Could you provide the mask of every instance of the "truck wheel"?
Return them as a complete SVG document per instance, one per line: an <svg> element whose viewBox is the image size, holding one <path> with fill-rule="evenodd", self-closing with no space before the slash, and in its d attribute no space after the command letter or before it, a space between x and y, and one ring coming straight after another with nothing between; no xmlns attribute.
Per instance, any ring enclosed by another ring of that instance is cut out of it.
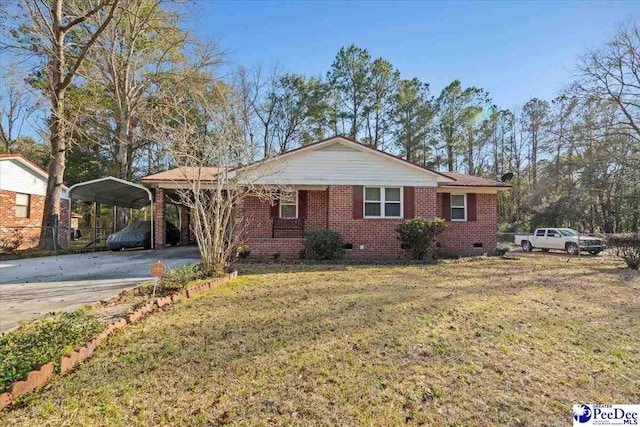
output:
<svg viewBox="0 0 640 427"><path fill-rule="evenodd" d="M601 252L597 250L592 250L594 251L589 251L590 254L594 256L596 256Z"/></svg>
<svg viewBox="0 0 640 427"><path fill-rule="evenodd" d="M521 247L523 252L530 252L533 250L529 241L526 240L521 242Z"/></svg>
<svg viewBox="0 0 640 427"><path fill-rule="evenodd" d="M573 243L567 243L566 246L566 250L568 254L573 255L578 255L579 253L579 249L577 244Z"/></svg>

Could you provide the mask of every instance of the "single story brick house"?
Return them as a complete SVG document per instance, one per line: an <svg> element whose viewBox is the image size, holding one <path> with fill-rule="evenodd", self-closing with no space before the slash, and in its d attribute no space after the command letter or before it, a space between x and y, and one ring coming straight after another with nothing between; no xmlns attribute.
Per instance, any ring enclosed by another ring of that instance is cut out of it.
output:
<svg viewBox="0 0 640 427"><path fill-rule="evenodd" d="M16 233L23 237L21 249L37 246L41 230L45 196L48 177L48 172L37 164L21 154L0 154L0 240L13 239ZM69 211L68 188L64 185L61 193L58 241L61 247L67 247L69 224Z"/></svg>
<svg viewBox="0 0 640 427"><path fill-rule="evenodd" d="M344 236L347 257L361 259L392 259L404 256L395 229L403 219L416 216L445 218L448 222L448 229L440 235L439 242L444 253L458 255L493 253L496 249L498 192L511 190L510 184L452 172L437 172L414 164L346 137L338 136L301 147L272 158L242 167L243 173L253 176L252 184L280 185L293 190L274 203L249 196L237 209L248 222L244 236L244 244L250 252L250 257L269 258L277 254L283 258L298 258L303 247L305 231L324 229L339 231ZM156 189L156 245L163 245L165 193L180 187L181 173L175 169L143 178L142 182ZM205 174L214 177L217 171L209 167Z"/></svg>

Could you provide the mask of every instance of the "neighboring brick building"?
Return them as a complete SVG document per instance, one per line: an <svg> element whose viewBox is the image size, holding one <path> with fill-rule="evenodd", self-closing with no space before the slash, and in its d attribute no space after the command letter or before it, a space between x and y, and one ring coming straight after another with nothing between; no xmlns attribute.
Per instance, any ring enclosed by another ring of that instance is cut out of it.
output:
<svg viewBox="0 0 640 427"><path fill-rule="evenodd" d="M492 253L496 250L497 230L497 193L511 187L504 183L456 173L440 173L412 164L401 159L344 137L335 137L296 149L268 160L249 165L239 169L252 184L280 185L292 191L274 204L254 197L245 199L238 210L238 216L245 219L244 243L252 257L298 258L303 247L303 235L305 231L327 229L341 232L348 247L347 257L362 259L393 259L404 256L395 228L404 219L416 216L445 218L449 223L447 230L438 239L444 253L458 255ZM143 182L158 187L157 192L162 195L162 188L176 188L180 180L174 170L143 178Z"/></svg>
<svg viewBox="0 0 640 427"><path fill-rule="evenodd" d="M48 173L38 165L22 155L16 154L1 154L0 159L0 246L5 242L20 238L22 242L20 249L33 247L38 244L41 228ZM69 221L69 201L67 195L68 189L65 185L62 191L60 204L61 212L59 220L58 240L61 247L66 247L68 239Z"/></svg>

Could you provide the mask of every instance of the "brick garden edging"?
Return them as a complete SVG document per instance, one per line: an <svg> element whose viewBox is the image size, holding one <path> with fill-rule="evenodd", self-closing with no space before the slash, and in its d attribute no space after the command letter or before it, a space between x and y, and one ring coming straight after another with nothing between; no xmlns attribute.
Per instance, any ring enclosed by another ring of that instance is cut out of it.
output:
<svg viewBox="0 0 640 427"><path fill-rule="evenodd" d="M63 375L71 371L80 364L89 359L100 344L111 335L128 324L135 322L160 308L170 305L183 299L188 299L228 282L237 277L237 270L222 277L212 279L198 286L186 289L150 302L139 308L125 317L109 324L107 328L83 346L60 358L60 374ZM24 380L18 381L12 384L7 392L0 394L0 410L10 405L16 397L33 391L42 387L56 374L53 361L42 365L39 369L29 372Z"/></svg>

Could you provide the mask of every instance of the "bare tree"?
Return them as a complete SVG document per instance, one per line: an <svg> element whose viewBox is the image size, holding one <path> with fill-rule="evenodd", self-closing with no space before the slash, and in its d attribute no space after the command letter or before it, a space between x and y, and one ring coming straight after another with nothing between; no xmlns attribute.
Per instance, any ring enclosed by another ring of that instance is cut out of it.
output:
<svg viewBox="0 0 640 427"><path fill-rule="evenodd" d="M49 138L51 156L40 240L40 247L51 250L54 246L53 227L56 223L60 213L60 197L64 174L67 149L65 105L67 91L89 51L107 27L112 19L119 0L22 0L22 5L26 13L26 22L18 27L14 33L18 38L19 46L24 50L41 57L45 63L45 78L44 89L50 101Z"/></svg>
<svg viewBox="0 0 640 427"><path fill-rule="evenodd" d="M23 128L26 123L38 107L38 101L36 97L23 80L19 79L17 75L20 71L15 64L8 64L5 69L1 77L1 84L4 90L0 91L0 138L3 145L2 150L7 153L14 151L14 144L17 139L21 137Z"/></svg>
<svg viewBox="0 0 640 427"><path fill-rule="evenodd" d="M274 126L273 124L279 101L276 92L278 77L278 72L277 67L273 69L270 76L264 81L262 69L259 65L253 72L251 85L247 85L248 90L247 94L249 103L251 105L253 114L258 120L260 129L259 133L262 139L263 153L264 158L270 157L272 153L274 145ZM246 70L241 69L241 77L248 83L246 75Z"/></svg>
<svg viewBox="0 0 640 427"><path fill-rule="evenodd" d="M191 84L182 87L184 96L172 96L162 105L161 119L157 122L158 137L163 139L165 148L182 174L179 187L176 191L177 202L190 208L193 230L200 252L204 271L208 274L221 274L226 270L235 251L242 242L245 227L250 219L245 217L241 209L242 203L247 197L257 197L263 200L271 200L275 195L275 186L259 185L258 175L244 172L237 168L251 160L253 148L246 133L247 125L243 123L245 102L242 98L244 91L224 83L214 81L200 88Z"/></svg>
<svg viewBox="0 0 640 427"><path fill-rule="evenodd" d="M594 98L602 100L612 100L618 107L620 112L619 123L632 130L632 136L636 141L640 141L640 28L637 23L633 23L623 28L602 48L588 52L582 59L577 67L578 81L573 85L574 93L583 99Z"/></svg>
<svg viewBox="0 0 640 427"><path fill-rule="evenodd" d="M117 177L131 180L133 157L151 141L143 135L147 126L148 111L153 103L146 102L148 98L162 96L159 92L170 91L175 84L183 80L200 78L201 70L218 64L222 57L216 53L216 45L204 45L195 41L188 32L183 31L176 25L180 20L180 15L170 8L173 2L169 0L120 0L112 21L99 39L82 67L83 74L89 78L97 96L105 98L111 118L102 122L114 143L110 147L117 166ZM118 228L124 227L127 221L128 209L117 209ZM95 25L99 19L94 17Z"/></svg>
<svg viewBox="0 0 640 427"><path fill-rule="evenodd" d="M548 134L550 124L549 117L549 102L534 97L524 105L522 111L522 123L523 129L528 136L529 148L529 164L531 171L531 181L534 186L537 182L538 176L538 168L539 156L546 148L546 141Z"/></svg>

